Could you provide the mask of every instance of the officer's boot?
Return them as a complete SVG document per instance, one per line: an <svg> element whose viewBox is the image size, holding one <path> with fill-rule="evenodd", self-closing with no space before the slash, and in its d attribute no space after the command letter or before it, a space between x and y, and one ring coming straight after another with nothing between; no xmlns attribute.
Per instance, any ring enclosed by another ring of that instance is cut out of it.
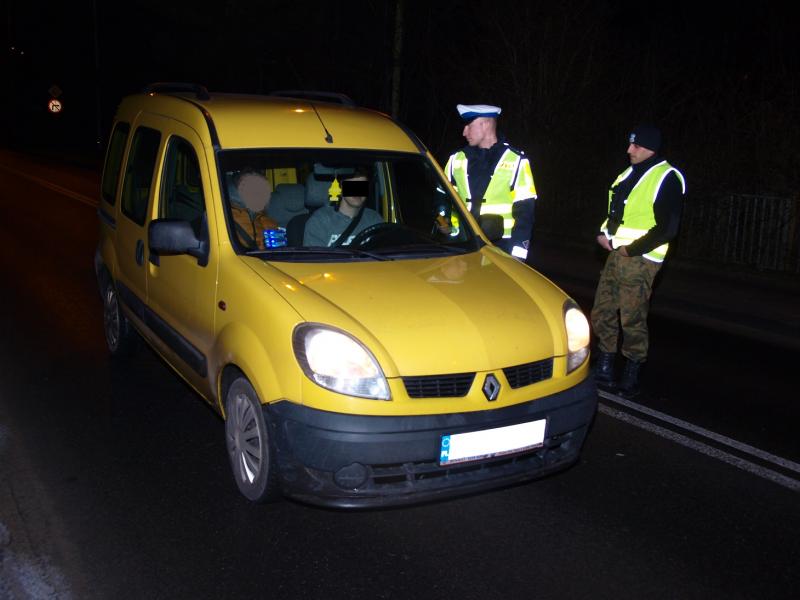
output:
<svg viewBox="0 0 800 600"><path fill-rule="evenodd" d="M607 389L612 389L616 387L615 368L615 362L616 354L612 352L604 352L600 351L595 368L595 381L599 387Z"/></svg>
<svg viewBox="0 0 800 600"><path fill-rule="evenodd" d="M640 393L639 382L639 373L643 362L637 362L627 358L625 363L621 380L619 386L619 394L626 398L631 398L635 397Z"/></svg>

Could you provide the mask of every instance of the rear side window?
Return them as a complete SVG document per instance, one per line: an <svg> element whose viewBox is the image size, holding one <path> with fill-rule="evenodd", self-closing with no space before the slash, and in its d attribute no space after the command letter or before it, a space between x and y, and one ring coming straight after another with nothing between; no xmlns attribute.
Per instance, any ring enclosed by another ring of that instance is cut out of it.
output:
<svg viewBox="0 0 800 600"><path fill-rule="evenodd" d="M111 137L102 178L102 197L109 205L114 205L118 186L125 146L129 135L130 127L128 123L120 122L115 127Z"/></svg>
<svg viewBox="0 0 800 600"><path fill-rule="evenodd" d="M122 212L139 225L144 225L147 209L161 136L159 131L144 127L138 127L134 134L126 170L121 201Z"/></svg>
<svg viewBox="0 0 800 600"><path fill-rule="evenodd" d="M195 150L189 142L182 138L175 136L169 140L165 163L159 210L159 218L172 218L189 221L198 233L205 213L205 205L201 177L198 160Z"/></svg>

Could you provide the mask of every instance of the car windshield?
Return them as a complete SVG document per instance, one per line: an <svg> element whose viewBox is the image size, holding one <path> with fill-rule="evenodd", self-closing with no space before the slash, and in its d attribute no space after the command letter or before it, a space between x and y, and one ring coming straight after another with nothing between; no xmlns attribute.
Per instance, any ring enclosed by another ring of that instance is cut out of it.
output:
<svg viewBox="0 0 800 600"><path fill-rule="evenodd" d="M395 260L475 251L481 243L466 221L464 204L451 193L433 165L422 155L403 153L289 149L285 150L226 150L218 154L230 237L238 252L263 256L264 260L295 261Z"/></svg>

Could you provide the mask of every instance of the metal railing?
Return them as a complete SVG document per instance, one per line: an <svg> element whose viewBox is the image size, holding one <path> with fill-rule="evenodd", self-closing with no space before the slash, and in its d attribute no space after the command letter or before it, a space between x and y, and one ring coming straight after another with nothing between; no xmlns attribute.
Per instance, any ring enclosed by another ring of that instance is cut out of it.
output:
<svg viewBox="0 0 800 600"><path fill-rule="evenodd" d="M752 268L761 271L774 271L786 273L800 273L800 203L797 198L788 198L748 195L730 195L712 199L686 198L680 232L675 244L675 255L684 259L708 261L712 263Z"/></svg>
<svg viewBox="0 0 800 600"><path fill-rule="evenodd" d="M685 200L678 238L671 243L670 255L685 260L732 267L789 274L800 274L800 198L793 198L738 194L733 194L712 198L701 198L688 196ZM535 232L576 241L593 240L603 219L605 207L593 202L591 205L580 198L559 198L537 204Z"/></svg>

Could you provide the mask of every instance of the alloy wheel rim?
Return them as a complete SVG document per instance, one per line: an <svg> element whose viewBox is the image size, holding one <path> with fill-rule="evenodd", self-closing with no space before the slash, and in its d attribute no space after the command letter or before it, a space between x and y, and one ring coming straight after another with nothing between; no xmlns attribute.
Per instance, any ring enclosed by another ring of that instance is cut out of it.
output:
<svg viewBox="0 0 800 600"><path fill-rule="evenodd" d="M263 459L262 447L263 448L261 432L251 404L244 394L237 394L233 403L233 411L228 415L229 428L229 450L239 481L251 486L259 476Z"/></svg>
<svg viewBox="0 0 800 600"><path fill-rule="evenodd" d="M112 350L117 348L119 337L120 326L116 295L110 286L106 293L106 309L104 315L106 337L109 346Z"/></svg>

